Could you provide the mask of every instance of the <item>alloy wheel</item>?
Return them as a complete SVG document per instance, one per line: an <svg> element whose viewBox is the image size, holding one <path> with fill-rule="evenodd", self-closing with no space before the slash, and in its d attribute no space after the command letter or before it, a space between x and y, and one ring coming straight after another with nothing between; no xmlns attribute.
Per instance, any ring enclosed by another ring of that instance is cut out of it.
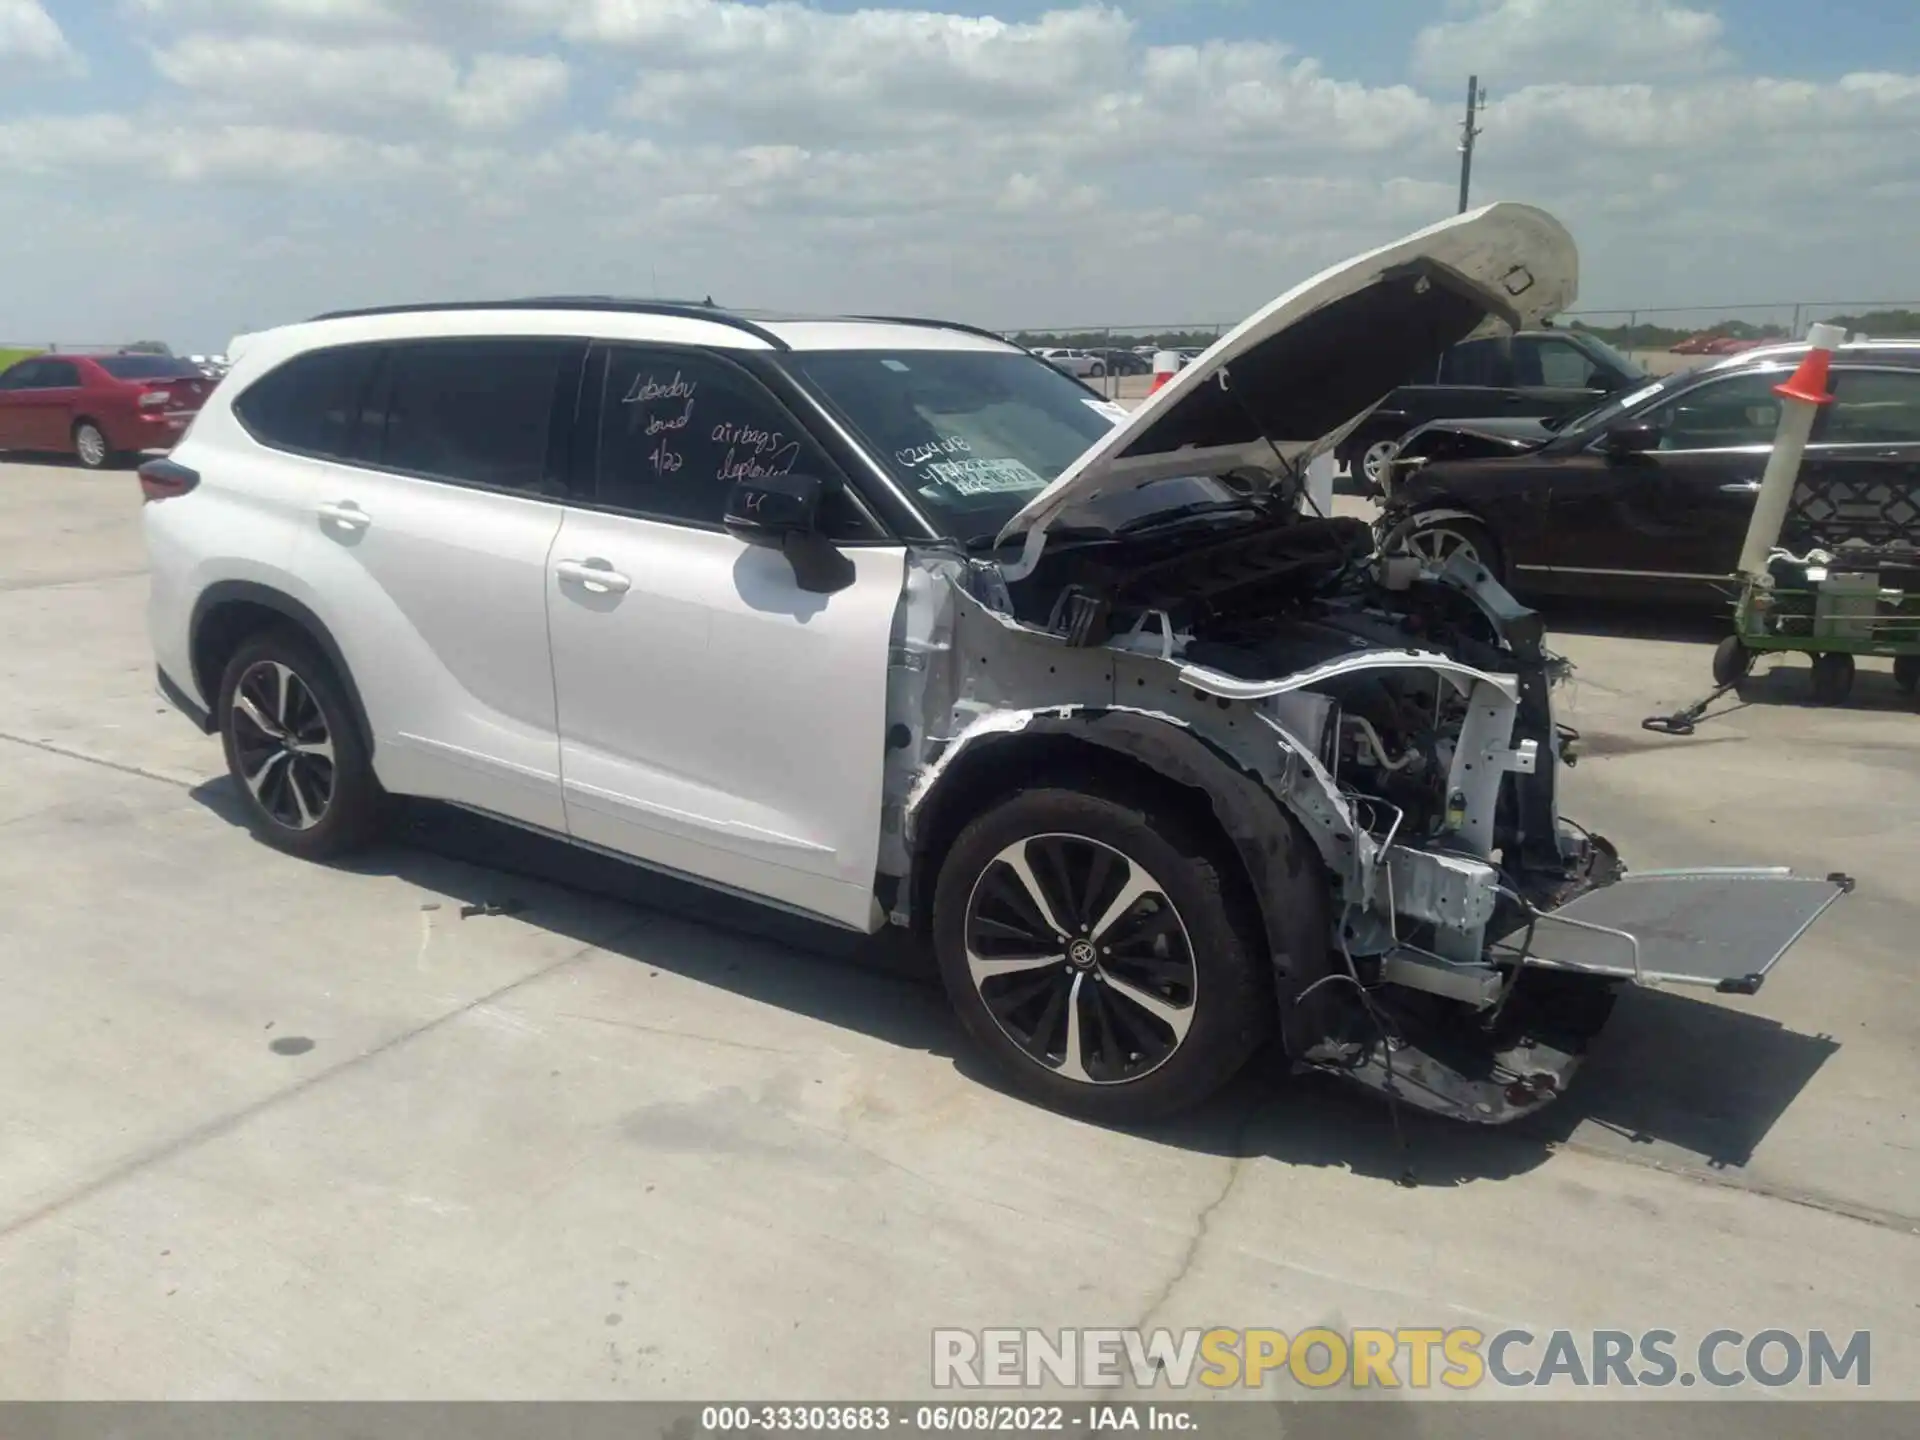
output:
<svg viewBox="0 0 1920 1440"><path fill-rule="evenodd" d="M324 820L333 798L335 774L333 740L323 712L310 687L286 664L262 659L242 674L233 696L231 725L240 778L263 810L278 824L293 830L309 830Z"/></svg>
<svg viewBox="0 0 1920 1440"><path fill-rule="evenodd" d="M1183 1044L1195 1015L1198 971L1186 926L1157 878L1115 848L1076 834L1041 834L1019 840L1002 850L976 879L965 917L966 959L975 990L997 1025L1031 1060L1068 1079L1091 1084L1114 1084L1138 1079L1163 1065Z"/></svg>
<svg viewBox="0 0 1920 1440"><path fill-rule="evenodd" d="M1462 554L1470 563L1478 564L1483 563L1475 545L1466 535L1441 524L1414 529L1404 540L1408 550L1435 568L1443 565L1456 553Z"/></svg>
<svg viewBox="0 0 1920 1440"><path fill-rule="evenodd" d="M74 438L78 456L87 467L95 468L104 464L108 455L108 447L104 434L96 427L90 424L83 424L76 429Z"/></svg>
<svg viewBox="0 0 1920 1440"><path fill-rule="evenodd" d="M1389 464L1398 447L1393 441L1378 441L1368 447L1362 456L1361 467L1365 479L1376 484L1383 484Z"/></svg>

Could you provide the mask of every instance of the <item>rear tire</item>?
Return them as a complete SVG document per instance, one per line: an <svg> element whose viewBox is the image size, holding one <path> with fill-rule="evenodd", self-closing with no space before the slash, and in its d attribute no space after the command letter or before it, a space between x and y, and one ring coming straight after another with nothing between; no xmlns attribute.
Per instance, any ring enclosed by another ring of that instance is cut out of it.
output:
<svg viewBox="0 0 1920 1440"><path fill-rule="evenodd" d="M83 468L94 471L112 468L118 463L120 456L111 447L105 433L95 421L82 419L73 424L71 435L76 457Z"/></svg>
<svg viewBox="0 0 1920 1440"><path fill-rule="evenodd" d="M1257 918L1240 898L1226 847L1170 808L1085 789L1033 789L998 803L967 825L949 850L938 877L933 914L934 945L942 979L967 1034L1020 1093L1051 1107L1105 1123L1134 1124L1170 1115L1205 1100L1240 1070L1271 1032L1276 1018L1272 974Z"/></svg>
<svg viewBox="0 0 1920 1440"><path fill-rule="evenodd" d="M1905 694L1912 695L1920 688L1920 655L1896 656L1893 663L1893 675L1896 686Z"/></svg>
<svg viewBox="0 0 1920 1440"><path fill-rule="evenodd" d="M1397 450L1397 445L1393 439L1376 439L1366 446L1359 454L1356 468L1361 479L1384 492L1388 466Z"/></svg>
<svg viewBox="0 0 1920 1440"><path fill-rule="evenodd" d="M216 713L228 765L256 835L277 848L307 859L330 859L362 847L378 834L387 799L376 778L352 708L330 664L306 636L290 628L270 628L243 640L226 667L219 690Z"/></svg>
<svg viewBox="0 0 1920 1440"><path fill-rule="evenodd" d="M1439 517L1429 521L1417 516L1403 538L1406 549L1430 564L1440 564L1462 549L1497 580L1505 582L1504 562L1495 539L1485 526L1476 521L1452 516Z"/></svg>
<svg viewBox="0 0 1920 1440"><path fill-rule="evenodd" d="M1844 653L1824 653L1814 657L1812 664L1812 692L1816 704L1831 706L1843 704L1849 696L1855 676L1855 663L1852 655Z"/></svg>

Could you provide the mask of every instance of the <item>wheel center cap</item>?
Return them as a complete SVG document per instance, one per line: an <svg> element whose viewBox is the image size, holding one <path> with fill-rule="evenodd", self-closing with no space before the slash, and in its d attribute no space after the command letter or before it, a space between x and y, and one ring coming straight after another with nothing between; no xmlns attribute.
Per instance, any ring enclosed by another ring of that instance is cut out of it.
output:
<svg viewBox="0 0 1920 1440"><path fill-rule="evenodd" d="M1091 969L1096 961L1097 953L1093 944L1087 939L1075 939L1068 947L1068 959L1076 967L1084 970Z"/></svg>

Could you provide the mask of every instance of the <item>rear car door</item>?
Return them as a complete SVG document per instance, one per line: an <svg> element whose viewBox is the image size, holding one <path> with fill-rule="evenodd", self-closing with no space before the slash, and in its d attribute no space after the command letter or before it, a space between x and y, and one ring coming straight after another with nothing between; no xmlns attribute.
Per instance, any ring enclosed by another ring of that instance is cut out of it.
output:
<svg viewBox="0 0 1920 1440"><path fill-rule="evenodd" d="M1733 573L1779 418L1780 400L1772 391L1787 372L1777 367L1710 379L1621 421L1656 426L1661 431L1657 450L1633 454L1608 454L1603 435L1575 465L1556 475L1552 495L1552 566L1559 577L1592 583L1594 588L1663 589L1725 579Z"/></svg>
<svg viewBox="0 0 1920 1440"><path fill-rule="evenodd" d="M854 566L852 584L830 596L803 592L781 553L735 540L721 527L726 497L736 479L770 472L842 478L830 459L757 378L727 359L702 351L608 344L590 365L581 469L591 482L593 501L569 507L553 556L547 588L568 830L577 839L860 929L877 923L873 889L879 847L889 639L904 580L904 548L887 538L851 493L843 490L828 531Z"/></svg>
<svg viewBox="0 0 1920 1440"><path fill-rule="evenodd" d="M564 477L585 342L550 338L476 337L399 342L380 348L370 374L330 399L348 431L344 456L316 461L311 508L292 569L311 587L307 601L330 627L359 688L374 732L376 771L393 791L462 803L558 832L565 829L559 782L559 747L545 606L548 555L563 517Z"/></svg>
<svg viewBox="0 0 1920 1440"><path fill-rule="evenodd" d="M1510 343L1513 389L1523 413L1542 415L1572 415L1596 405L1609 392L1613 376L1573 341L1555 336L1530 334L1514 336Z"/></svg>
<svg viewBox="0 0 1920 1440"><path fill-rule="evenodd" d="M1916 542L1920 531L1920 370L1891 366L1841 366L1832 369L1830 386L1834 399L1819 417L1783 527L1780 543L1798 554L1815 547L1831 549L1850 540L1880 547Z"/></svg>
<svg viewBox="0 0 1920 1440"><path fill-rule="evenodd" d="M1381 408L1382 415L1391 413L1403 430L1434 419L1469 418L1507 413L1515 408L1518 399L1509 382L1510 371L1506 337L1497 336L1466 340L1449 348L1442 356L1433 382L1409 385L1391 395Z"/></svg>

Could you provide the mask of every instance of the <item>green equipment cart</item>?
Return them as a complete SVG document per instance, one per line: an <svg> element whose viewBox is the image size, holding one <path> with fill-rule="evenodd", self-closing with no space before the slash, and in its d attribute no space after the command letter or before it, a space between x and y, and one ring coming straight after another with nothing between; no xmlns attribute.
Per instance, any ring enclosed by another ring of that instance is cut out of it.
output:
<svg viewBox="0 0 1920 1440"><path fill-rule="evenodd" d="M1796 652L1812 656L1812 693L1820 704L1841 704L1852 689L1857 656L1891 658L1896 684L1910 696L1920 684L1920 548L1913 544L1875 544L1863 536L1830 549L1818 548L1799 555L1777 552L1770 558L1766 577L1744 577L1734 609L1735 632L1721 641L1712 661L1715 684L1732 685L1747 674L1759 653ZM1911 504L1873 507L1909 511L1909 523L1919 515Z"/></svg>

